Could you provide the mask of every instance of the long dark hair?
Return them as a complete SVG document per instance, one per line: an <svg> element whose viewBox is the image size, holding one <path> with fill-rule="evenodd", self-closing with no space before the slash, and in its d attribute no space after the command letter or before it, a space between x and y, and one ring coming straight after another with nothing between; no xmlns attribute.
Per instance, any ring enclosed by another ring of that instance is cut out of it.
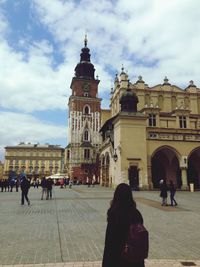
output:
<svg viewBox="0 0 200 267"><path fill-rule="evenodd" d="M129 218L128 218L132 211L134 212L136 209L136 203L133 198L131 189L129 185L124 183L122 183L117 186L115 191L114 194L112 202L111 200L111 205L109 209L107 214L108 216L108 220L113 218L119 223L120 223L124 220L129 220Z"/></svg>

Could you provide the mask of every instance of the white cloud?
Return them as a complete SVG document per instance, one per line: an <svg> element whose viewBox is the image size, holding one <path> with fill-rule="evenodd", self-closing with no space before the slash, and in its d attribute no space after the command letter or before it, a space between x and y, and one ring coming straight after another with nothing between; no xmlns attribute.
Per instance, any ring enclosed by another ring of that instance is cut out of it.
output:
<svg viewBox="0 0 200 267"><path fill-rule="evenodd" d="M48 124L22 112L28 112L61 109L67 109L67 100L65 96L71 95L70 84L74 73L74 69L79 60L79 56L85 32L88 34L88 43L91 53L91 60L101 81L99 85L100 96L108 95L102 102L103 108L108 107L110 87L116 71L120 72L122 62L129 75L131 82L135 82L137 76L142 75L145 82L151 86L163 82L163 78L167 75L171 83L186 87L189 80L194 80L196 85L200 86L200 55L199 51L200 37L198 30L200 26L199 14L200 6L200 0L170 0L166 1L156 0L122 0L114 1L106 0L98 1L88 0L72 1L51 0L49 5L49 0L31 0L31 19L36 21L37 27L42 26L41 30L48 29L54 39L58 49L64 58L63 62L57 62L55 47L46 36L40 41L33 40L34 36L30 36L33 25L29 26L29 31L18 36L18 46L21 50L11 47L6 39L8 34L12 33L12 24L8 23L5 12L3 12L3 5L0 5L0 94L0 106L10 110L15 109L22 113L0 112L0 124L6 126L0 130L1 140L0 147L22 141L32 141L53 140L53 138L65 138L67 131L64 127L60 127ZM24 6L19 4L18 8ZM17 127L20 122L21 127Z"/></svg>
<svg viewBox="0 0 200 267"><path fill-rule="evenodd" d="M0 133L1 138L0 143L1 150L0 157L4 156L1 153L3 153L3 147L10 145L17 145L20 141L36 143L38 142L42 143L50 141L53 142L53 140L59 139L66 138L67 134L67 130L65 126L56 126L52 124L41 121L37 119L30 115L26 114L10 112L0 112L0 126L1 124Z"/></svg>
<svg viewBox="0 0 200 267"><path fill-rule="evenodd" d="M83 0L79 2L71 1L61 1L53 0L50 6L48 0L39 1L35 0L34 2L41 20L48 28L57 40L65 45L67 39L67 47L73 47L78 51L77 49L85 30L88 30L89 40L89 46L95 55L95 59L101 65L104 70L108 64L114 69L119 68L123 62L128 70L131 78L142 74L147 82L152 85L156 83L161 83L165 75L169 75L173 82L187 86L188 80L195 79L197 86L200 82L198 70L200 66L200 55L198 51L199 41L198 29L200 26L199 14L200 4L199 0L177 0L163 1L157 0L145 1L147 0L137 1L121 0L112 2L106 0L98 2L90 0ZM153 64L156 60L157 64ZM105 86L102 90L106 90Z"/></svg>
<svg viewBox="0 0 200 267"><path fill-rule="evenodd" d="M45 39L39 43L34 43L29 47L28 56L21 52L17 52L10 48L6 42L0 42L0 67L1 71L0 84L1 96L0 101L0 105L5 108L13 108L29 112L37 110L56 109L66 109L66 103L65 94L69 95L70 91L67 87L66 80L71 80L73 73L73 67L69 64L63 64L55 69L53 68L52 47Z"/></svg>

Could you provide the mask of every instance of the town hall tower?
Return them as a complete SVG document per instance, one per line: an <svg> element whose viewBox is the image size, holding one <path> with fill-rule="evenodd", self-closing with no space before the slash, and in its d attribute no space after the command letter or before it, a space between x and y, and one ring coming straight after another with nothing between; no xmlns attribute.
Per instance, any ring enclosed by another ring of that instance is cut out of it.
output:
<svg viewBox="0 0 200 267"><path fill-rule="evenodd" d="M80 61L75 68L75 76L72 78L71 87L72 92L68 104L69 109L68 126L69 131L68 136L68 144L66 148L66 165L67 171L71 179L80 181L84 184L89 179L90 181L95 178L97 182L99 178L98 151L101 141L99 132L100 126L100 122L101 100L98 96L98 86L99 82L98 75L95 79L95 70L94 66L90 61L90 50L87 46L87 37L85 37L84 46L81 51L80 57Z"/></svg>

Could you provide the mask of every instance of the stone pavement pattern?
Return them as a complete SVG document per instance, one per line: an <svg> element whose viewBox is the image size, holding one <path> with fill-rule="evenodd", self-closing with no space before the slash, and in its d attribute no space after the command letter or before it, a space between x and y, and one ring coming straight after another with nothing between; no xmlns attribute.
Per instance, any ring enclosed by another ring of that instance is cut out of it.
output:
<svg viewBox="0 0 200 267"><path fill-rule="evenodd" d="M31 206L20 206L20 193L14 192L11 193L7 192L0 193L0 265L8 265L33 266L89 266L101 266L100 262L102 258L106 224L106 213L113 195L113 190L97 186L94 188L88 188L84 186L74 186L73 189L65 188L67 189L54 188L53 199L48 201L44 200L40 201L41 189L35 189L31 188L29 195L31 200ZM134 196L136 200L150 234L150 246L149 259L146 263L146 266L184 266L179 262L187 260L194 263L199 267L200 251L200 233L199 229L200 215L200 207L199 202L200 196L200 192L191 193L189 192L177 192L177 200L180 205L176 208L172 207L161 207L159 201L158 192L134 192ZM177 261L169 261L173 259Z"/></svg>

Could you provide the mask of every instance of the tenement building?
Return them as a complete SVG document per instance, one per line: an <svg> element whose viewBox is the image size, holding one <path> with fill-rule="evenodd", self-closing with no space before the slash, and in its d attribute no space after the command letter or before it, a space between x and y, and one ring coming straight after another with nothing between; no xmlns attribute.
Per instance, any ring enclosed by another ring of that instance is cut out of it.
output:
<svg viewBox="0 0 200 267"><path fill-rule="evenodd" d="M14 146L9 146L5 147L5 154L4 173L7 178L10 172L14 172L17 174L24 172L26 173L28 177L37 178L44 176L46 176L57 173L62 172L64 163L64 149L57 145L44 144L44 145L40 144L36 144L26 143L28 144L22 142L18 145Z"/></svg>
<svg viewBox="0 0 200 267"><path fill-rule="evenodd" d="M81 51L80 57L80 61L75 68L75 75L72 79L71 86L71 95L68 104L69 108L68 127L69 131L68 136L68 144L65 152L65 167L70 178L85 183L87 179L88 181L95 177L97 182L99 178L99 169L98 150L101 143L101 139L99 134L101 119L101 100L98 96L98 86L99 82L98 75L96 78L94 65L90 61L90 51L87 45L87 40L85 37L84 46Z"/></svg>
<svg viewBox="0 0 200 267"><path fill-rule="evenodd" d="M122 67L121 75L116 75L114 85L114 89L111 89L110 110L110 118L101 126L102 144L100 150L100 181L103 186L115 186L122 182L130 183L131 187L138 189L149 189L158 188L160 179L166 179L168 184L171 179L180 189L186 189L190 183L194 184L195 188L200 188L200 91L191 80L187 88L182 89L175 85L171 84L166 77L163 83L149 88L140 75L134 84L129 81L127 74Z"/></svg>

